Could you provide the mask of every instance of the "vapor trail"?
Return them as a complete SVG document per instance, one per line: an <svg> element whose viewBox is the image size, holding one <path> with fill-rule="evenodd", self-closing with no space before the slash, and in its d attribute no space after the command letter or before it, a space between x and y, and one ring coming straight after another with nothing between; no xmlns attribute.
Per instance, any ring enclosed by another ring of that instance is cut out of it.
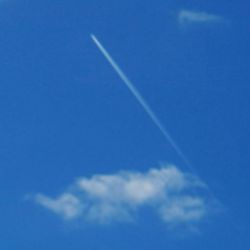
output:
<svg viewBox="0 0 250 250"><path fill-rule="evenodd" d="M175 150L184 162L194 171L194 170L191 164L187 158L174 140L161 122L142 96L132 83L118 65L107 51L96 37L92 34L91 33L91 37L94 42L98 48L114 69L122 80L126 85L137 100L141 105L145 111L149 116L153 122L158 128L161 132L165 138L171 145Z"/></svg>

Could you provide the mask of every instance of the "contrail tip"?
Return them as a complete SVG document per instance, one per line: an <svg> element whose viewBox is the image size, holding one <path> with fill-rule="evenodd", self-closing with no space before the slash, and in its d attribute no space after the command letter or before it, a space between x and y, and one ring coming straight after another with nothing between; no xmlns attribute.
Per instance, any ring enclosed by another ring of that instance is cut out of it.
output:
<svg viewBox="0 0 250 250"><path fill-rule="evenodd" d="M93 33L91 33L90 36L93 41L97 41L97 39Z"/></svg>

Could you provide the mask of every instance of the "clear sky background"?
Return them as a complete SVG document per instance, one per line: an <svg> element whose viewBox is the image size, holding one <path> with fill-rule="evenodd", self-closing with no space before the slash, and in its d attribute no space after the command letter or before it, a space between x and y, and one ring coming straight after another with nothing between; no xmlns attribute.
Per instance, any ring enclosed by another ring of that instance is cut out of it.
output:
<svg viewBox="0 0 250 250"><path fill-rule="evenodd" d="M58 1L4 0L0 2L0 195L0 248L9 250L92 249L131 249L199 249L206 250L237 249L246 250L250 248L249 226L250 220L249 210L250 118L249 114L250 100L249 46L250 42L249 23L249 0L190 1L149 0L105 1L90 0ZM90 38L90 32L98 37L141 92L193 165L201 180L208 185L223 207L219 211L208 211L210 215L192 227L171 229L161 218L147 208L139 209L131 222L112 222L108 223L88 222L81 218L68 220L42 206L34 198L39 192L54 198L63 193L81 176L91 179L96 174L111 175L121 171L134 171L145 174L151 168L157 168L163 163L172 163L185 172L190 171L173 149L164 139L161 134L98 50Z"/></svg>

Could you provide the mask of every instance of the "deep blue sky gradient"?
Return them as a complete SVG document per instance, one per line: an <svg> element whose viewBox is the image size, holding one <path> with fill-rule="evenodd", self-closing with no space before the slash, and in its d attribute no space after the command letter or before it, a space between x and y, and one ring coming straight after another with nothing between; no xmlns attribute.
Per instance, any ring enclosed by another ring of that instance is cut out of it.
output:
<svg viewBox="0 0 250 250"><path fill-rule="evenodd" d="M249 224L250 130L249 121L250 94L249 47L250 42L249 23L249 2L244 0L220 1L134 1L99 1L95 0L55 1L7 0L0 3L0 195L0 248L10 250L27 249L69 249L73 250L88 249L173 249L214 249L250 249ZM27 195L39 192L55 195L61 192L79 176L90 176L97 173L112 173L122 169L144 171L163 162L170 162L187 171L186 167L173 149L167 143L100 53L88 36L93 33L98 37L136 85L194 165L202 180L206 182L225 207L225 211L201 225L198 233L188 235L182 232L169 232L164 224L144 210L134 224L120 224L106 226L88 225L81 223L66 223L26 198ZM178 24L177 13L182 9L203 11L221 16L226 21L210 24L193 24L182 27Z"/></svg>

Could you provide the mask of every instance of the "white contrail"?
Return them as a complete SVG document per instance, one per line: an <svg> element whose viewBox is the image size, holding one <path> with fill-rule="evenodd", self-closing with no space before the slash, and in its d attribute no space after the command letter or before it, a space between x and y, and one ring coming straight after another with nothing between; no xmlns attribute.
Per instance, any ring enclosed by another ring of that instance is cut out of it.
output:
<svg viewBox="0 0 250 250"><path fill-rule="evenodd" d="M191 164L180 148L179 148L177 144L166 129L153 111L139 92L118 65L107 51L93 34L91 34L91 38L107 60L123 81L146 112L154 123L162 133L167 141L168 141L178 154L187 165L195 172Z"/></svg>

